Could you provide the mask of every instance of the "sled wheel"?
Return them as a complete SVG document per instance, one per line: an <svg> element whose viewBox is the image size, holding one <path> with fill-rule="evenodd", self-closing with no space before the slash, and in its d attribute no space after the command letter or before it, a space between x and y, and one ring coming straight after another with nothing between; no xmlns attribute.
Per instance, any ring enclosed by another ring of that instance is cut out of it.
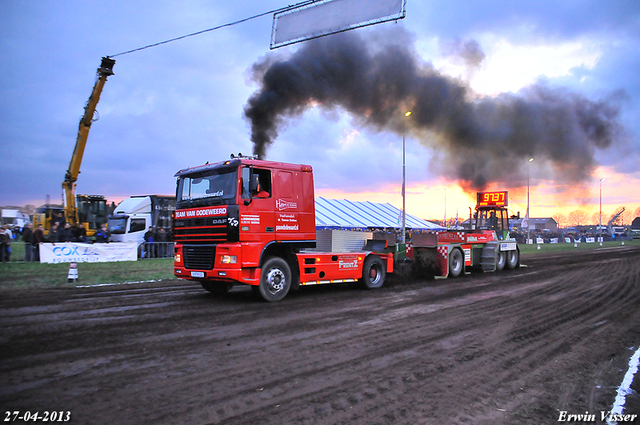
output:
<svg viewBox="0 0 640 425"><path fill-rule="evenodd" d="M496 270L499 271L504 270L507 259L507 253L503 251L499 251L497 254L496 263Z"/></svg>
<svg viewBox="0 0 640 425"><path fill-rule="evenodd" d="M516 248L516 250L508 251L507 253L506 268L508 269L512 269L516 268L518 263L519 257L519 252Z"/></svg>
<svg viewBox="0 0 640 425"><path fill-rule="evenodd" d="M461 251L458 249L453 249L449 256L449 277L458 277L462 273L464 261Z"/></svg>

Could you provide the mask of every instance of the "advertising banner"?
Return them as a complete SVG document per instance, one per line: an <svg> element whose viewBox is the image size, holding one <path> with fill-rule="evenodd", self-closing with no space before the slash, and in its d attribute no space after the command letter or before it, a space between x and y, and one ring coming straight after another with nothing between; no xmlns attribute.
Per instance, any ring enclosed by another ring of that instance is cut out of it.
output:
<svg viewBox="0 0 640 425"><path fill-rule="evenodd" d="M134 242L90 244L81 243L66 242L62 243L40 243L40 263L77 263L98 262L137 261L137 244Z"/></svg>

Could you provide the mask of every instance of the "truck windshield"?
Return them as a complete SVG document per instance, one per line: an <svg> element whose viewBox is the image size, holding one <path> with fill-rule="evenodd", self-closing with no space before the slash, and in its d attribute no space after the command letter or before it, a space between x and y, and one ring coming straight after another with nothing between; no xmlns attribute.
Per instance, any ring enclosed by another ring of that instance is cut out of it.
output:
<svg viewBox="0 0 640 425"><path fill-rule="evenodd" d="M507 217L506 211L502 210L496 210L493 209L489 210L480 210L478 216L476 228L483 230L495 230L497 231L508 230Z"/></svg>
<svg viewBox="0 0 640 425"><path fill-rule="evenodd" d="M112 234L122 234L126 233L127 218L125 217L112 218L114 217L108 219L108 227L109 229Z"/></svg>
<svg viewBox="0 0 640 425"><path fill-rule="evenodd" d="M235 203L237 188L237 167L214 170L209 170L203 173L191 174L181 177L178 183L177 198L177 208L188 208L192 206L219 205Z"/></svg>

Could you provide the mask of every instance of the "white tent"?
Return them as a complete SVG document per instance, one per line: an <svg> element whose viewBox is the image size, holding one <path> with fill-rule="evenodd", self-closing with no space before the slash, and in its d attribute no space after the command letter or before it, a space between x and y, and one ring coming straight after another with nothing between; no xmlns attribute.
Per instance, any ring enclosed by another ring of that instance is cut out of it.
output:
<svg viewBox="0 0 640 425"><path fill-rule="evenodd" d="M316 228L323 228L362 229L369 228L402 228L402 210L387 203L357 202L346 200L336 200L319 197L315 199L316 219ZM442 227L411 215L406 214L406 228L416 230L442 230Z"/></svg>

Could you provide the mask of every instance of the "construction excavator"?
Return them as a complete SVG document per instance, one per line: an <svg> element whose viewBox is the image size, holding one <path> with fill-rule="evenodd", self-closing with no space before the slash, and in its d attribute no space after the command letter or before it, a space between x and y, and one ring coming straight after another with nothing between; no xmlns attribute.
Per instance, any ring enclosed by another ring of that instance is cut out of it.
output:
<svg viewBox="0 0 640 425"><path fill-rule="evenodd" d="M94 236L96 231L105 223L110 212L105 197L101 195L75 195L76 182L80 173L80 168L91 125L93 123L97 105L107 77L113 75L114 58L103 57L101 64L97 71L97 79L85 108L84 114L80 120L77 139L70 163L62 184L64 192L64 199L62 208L48 205L39 208L34 216L35 225L42 224L47 232L51 225L51 220L61 211L64 215L64 220L74 226L82 223L87 231L87 236Z"/></svg>

